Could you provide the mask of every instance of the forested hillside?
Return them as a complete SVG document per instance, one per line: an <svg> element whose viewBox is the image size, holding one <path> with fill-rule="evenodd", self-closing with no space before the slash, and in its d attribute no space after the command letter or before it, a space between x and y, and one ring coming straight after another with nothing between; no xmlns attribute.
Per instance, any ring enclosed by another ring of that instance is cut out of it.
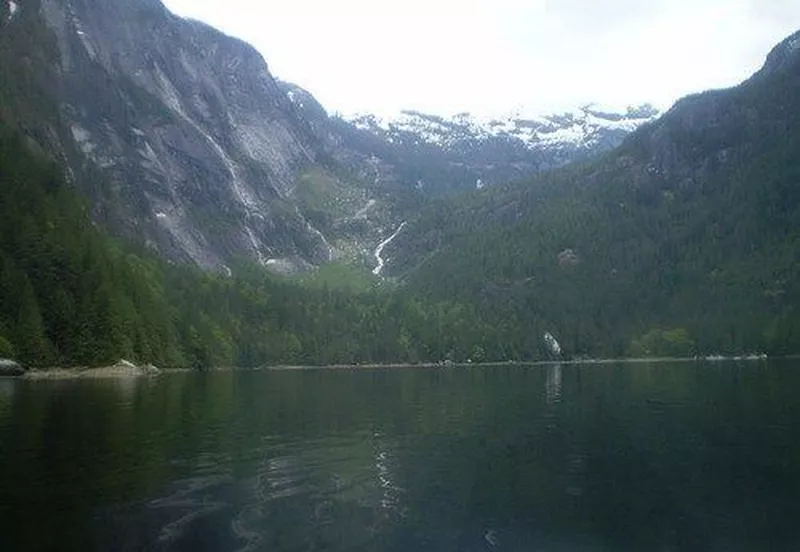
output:
<svg viewBox="0 0 800 552"><path fill-rule="evenodd" d="M60 169L42 156L32 155L21 137L4 129L0 137L0 356L14 356L31 366L100 365L124 358L166 366L253 366L265 364L322 364L411 361L484 358L481 344L498 338L463 306L449 301L421 302L393 292L375 279L370 290L368 282L355 289L333 289L324 282L303 284L268 275L260 267L244 264L236 267L236 279L201 272L193 268L171 265L111 240L90 221L84 205L60 176Z"/></svg>
<svg viewBox="0 0 800 552"><path fill-rule="evenodd" d="M169 363L179 362L178 336L170 322L170 312L164 297L161 276L153 264L133 255L127 255L92 226L83 205L63 182L60 168L27 152L21 138L5 131L0 138L0 306L0 331L5 355L17 355L25 362L36 365L67 363L92 364L128 355Z"/></svg>
<svg viewBox="0 0 800 552"><path fill-rule="evenodd" d="M701 94L680 101L665 117L633 134L623 146L602 160L554 172L529 182L474 194L457 204L443 203L427 211L393 243L388 255L396 259L388 272L405 276L410 291L432 299L445 297L470 301L484 319L503 327L510 347L523 357L534 352L544 331L554 332L570 355L586 355L730 353L765 351L781 353L800 351L800 124L800 35L795 35L774 50L762 71L736 89Z"/></svg>

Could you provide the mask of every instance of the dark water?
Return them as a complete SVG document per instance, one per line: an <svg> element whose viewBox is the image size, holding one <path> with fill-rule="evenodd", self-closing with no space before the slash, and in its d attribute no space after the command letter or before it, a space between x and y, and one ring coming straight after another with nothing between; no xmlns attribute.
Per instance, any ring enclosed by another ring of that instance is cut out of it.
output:
<svg viewBox="0 0 800 552"><path fill-rule="evenodd" d="M590 367L517 367L430 370L318 371L176 374L149 381L16 382L0 379L0 550L309 551L767 551L800 550L800 363L651 365Z"/></svg>

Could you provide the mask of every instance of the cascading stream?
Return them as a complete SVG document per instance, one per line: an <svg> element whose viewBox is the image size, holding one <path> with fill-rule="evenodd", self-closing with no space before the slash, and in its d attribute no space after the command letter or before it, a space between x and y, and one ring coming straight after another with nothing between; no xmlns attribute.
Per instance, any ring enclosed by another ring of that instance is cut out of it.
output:
<svg viewBox="0 0 800 552"><path fill-rule="evenodd" d="M397 229L394 233L385 240L379 244L374 253L374 255L379 265L373 270L373 275L379 276L381 273L385 265L385 261L382 257L382 253L385 247L391 243L399 234L405 226L406 226L407 222L403 222Z"/></svg>

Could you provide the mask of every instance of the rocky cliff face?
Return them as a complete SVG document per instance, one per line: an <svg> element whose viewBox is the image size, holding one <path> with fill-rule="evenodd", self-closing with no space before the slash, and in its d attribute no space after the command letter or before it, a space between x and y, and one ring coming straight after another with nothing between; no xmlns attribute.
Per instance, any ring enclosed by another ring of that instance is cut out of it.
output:
<svg viewBox="0 0 800 552"><path fill-rule="evenodd" d="M22 11L35 9L55 36L57 59L52 87L63 125L77 146L82 158L70 160L74 170L97 169L111 188L99 194L110 198L107 210L114 222L171 258L190 260L206 268L223 269L232 258L245 257L265 265L280 263L295 268L329 261L336 253L324 235L314 226L295 201L298 181L308 170L320 170L314 135L270 74L261 56L251 47L198 22L181 19L168 12L158 0L45 0L21 7Z"/></svg>

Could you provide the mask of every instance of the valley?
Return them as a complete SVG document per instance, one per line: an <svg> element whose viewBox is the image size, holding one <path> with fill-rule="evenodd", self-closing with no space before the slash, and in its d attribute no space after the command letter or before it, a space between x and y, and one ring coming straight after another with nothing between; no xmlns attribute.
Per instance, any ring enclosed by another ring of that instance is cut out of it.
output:
<svg viewBox="0 0 800 552"><path fill-rule="evenodd" d="M161 0L0 0L0 550L219 552L671 551L675 552L796 550L800 534L794 515L800 456L800 40L786 24L800 19L800 7L791 2L476 2L281 2L166 0L174 8L220 25L220 30L169 11Z"/></svg>
<svg viewBox="0 0 800 552"><path fill-rule="evenodd" d="M775 47L760 71L738 87L685 97L664 115L648 104L618 112L591 103L561 114L486 118L463 113L448 117L406 110L391 117L330 115L308 90L275 78L257 50L206 25L172 15L158 0L33 0L23 5L4 1L0 29L0 109L4 227L0 239L4 299L0 313L0 356L13 356L32 366L109 364L122 358L165 366L236 366L397 362L529 361L553 358L546 335L559 339L559 358L794 353L800 348L797 161L800 66L797 34Z"/></svg>

